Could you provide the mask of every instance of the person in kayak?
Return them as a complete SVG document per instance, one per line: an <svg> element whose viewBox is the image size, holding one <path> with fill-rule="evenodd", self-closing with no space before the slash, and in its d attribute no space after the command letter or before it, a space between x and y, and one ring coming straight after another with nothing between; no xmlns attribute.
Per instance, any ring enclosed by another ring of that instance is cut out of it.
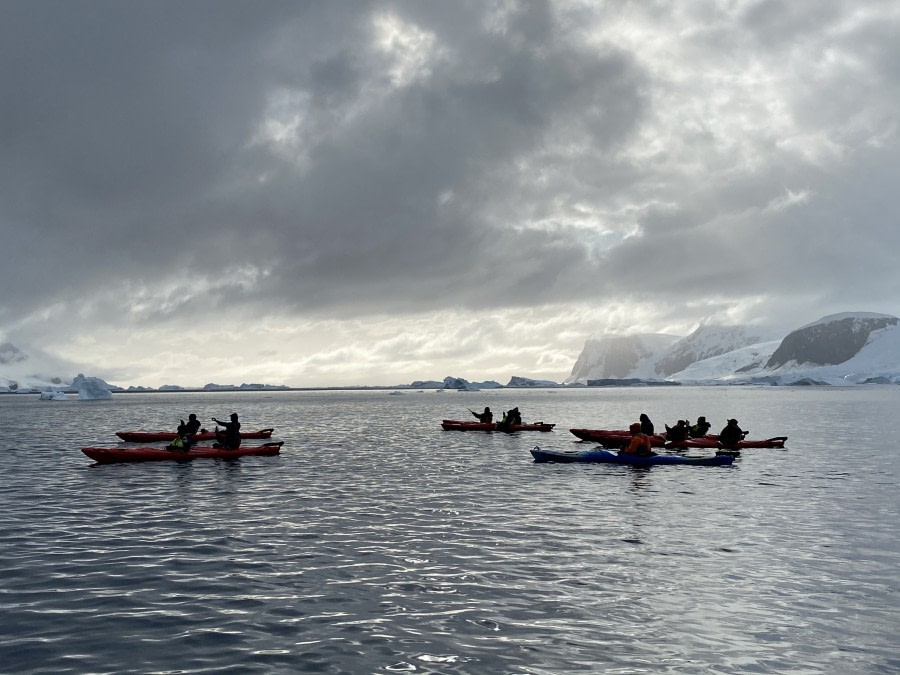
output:
<svg viewBox="0 0 900 675"><path fill-rule="evenodd" d="M188 452L194 442L193 435L199 431L201 425L195 414L191 413L187 423L182 419L176 431L177 435L170 444L166 445L167 450L178 452Z"/></svg>
<svg viewBox="0 0 900 675"><path fill-rule="evenodd" d="M522 416L517 406L508 412L508 416L511 424L522 425Z"/></svg>
<svg viewBox="0 0 900 675"><path fill-rule="evenodd" d="M191 413L187 423L182 419L177 429L177 434L182 437L186 438L190 438L200 430L201 424L197 418L196 414Z"/></svg>
<svg viewBox="0 0 900 675"><path fill-rule="evenodd" d="M497 428L504 431L509 431L512 425L522 425L522 418L520 413L518 407L517 407L505 412L503 417L500 423L498 423Z"/></svg>
<svg viewBox="0 0 900 675"><path fill-rule="evenodd" d="M216 441L222 448L233 450L237 450L241 443L240 430L241 426L237 413L230 414L230 422L225 422L221 421L216 418L211 419L218 425L224 427L224 430L216 429Z"/></svg>
<svg viewBox="0 0 900 675"><path fill-rule="evenodd" d="M493 414L489 407L485 407L483 413L476 413L470 409L470 412L483 423L491 423L493 419Z"/></svg>
<svg viewBox="0 0 900 675"><path fill-rule="evenodd" d="M704 416L699 416L696 424L690 427L690 436L693 438L702 438L707 434L711 426Z"/></svg>
<svg viewBox="0 0 900 675"><path fill-rule="evenodd" d="M687 420L678 420L676 425L673 427L669 427L669 425L665 424L666 432L666 440L670 442L681 442L687 440L689 435L689 429Z"/></svg>
<svg viewBox="0 0 900 675"><path fill-rule="evenodd" d="M746 433L739 427L737 419L729 419L726 426L719 432L718 440L720 444L727 448L736 448L738 444L744 437Z"/></svg>
<svg viewBox="0 0 900 675"><path fill-rule="evenodd" d="M647 414L643 413L639 417L642 434L643 433L649 436L653 436L655 432L654 430L654 426Z"/></svg>
<svg viewBox="0 0 900 675"><path fill-rule="evenodd" d="M652 450L650 438L648 435L642 432L641 423L635 421L629 428L631 434L631 438L628 443L621 452L627 454L633 454L639 457L649 457L655 454Z"/></svg>

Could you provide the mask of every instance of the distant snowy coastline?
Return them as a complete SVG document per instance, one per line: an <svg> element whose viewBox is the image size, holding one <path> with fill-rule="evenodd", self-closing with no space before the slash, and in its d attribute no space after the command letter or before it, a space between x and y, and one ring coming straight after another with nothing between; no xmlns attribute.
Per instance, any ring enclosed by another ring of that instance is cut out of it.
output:
<svg viewBox="0 0 900 675"><path fill-rule="evenodd" d="M210 383L198 388L169 384L156 388L132 385L127 388L79 375L94 387L88 393L79 392L78 378L45 375L51 368L35 366L26 354L8 342L0 345L0 394L56 392L78 394L80 398L103 398L103 389L111 393L188 393L356 390L425 390L471 392L500 389L549 389L567 387L697 385L839 385L900 384L900 319L891 315L868 312L848 312L826 316L778 338L757 327L702 325L686 337L659 334L617 335L593 335L586 341L569 377L561 383L513 375L505 385L493 380L473 381L450 375L441 380L416 380L409 384L320 387L298 387L253 383L236 385Z"/></svg>

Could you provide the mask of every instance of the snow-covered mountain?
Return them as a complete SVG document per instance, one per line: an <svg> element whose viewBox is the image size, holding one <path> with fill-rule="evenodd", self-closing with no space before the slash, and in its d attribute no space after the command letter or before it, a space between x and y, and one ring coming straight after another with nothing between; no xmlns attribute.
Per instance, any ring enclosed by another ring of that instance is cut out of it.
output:
<svg viewBox="0 0 900 675"><path fill-rule="evenodd" d="M622 338L608 340L590 338L566 383L572 383L606 377L657 379L696 384L727 384L760 383L783 384L802 383L854 384L871 382L900 383L900 319L891 315L861 312L854 312L827 316L793 331L782 339L760 340L766 333L744 327L702 326L689 336L677 340L664 352L644 358L629 371L620 368L615 375L599 375L619 353L607 348L617 344ZM645 336L632 336L639 340ZM651 372L648 367L653 360Z"/></svg>
<svg viewBox="0 0 900 675"><path fill-rule="evenodd" d="M766 364L766 369L778 369L792 366L809 365L829 366L841 364L855 357L868 343L873 333L898 325L898 318L889 315L869 313L845 313L828 316L798 329L786 336Z"/></svg>
<svg viewBox="0 0 900 675"><path fill-rule="evenodd" d="M763 341L767 336L760 330L737 326L701 325L690 335L676 342L656 363L655 372L658 377L665 378L685 369L693 363L735 351Z"/></svg>
<svg viewBox="0 0 900 675"><path fill-rule="evenodd" d="M571 375L565 380L565 384L584 383L590 379L627 378L657 378L656 369L660 360L681 338L665 334L640 334L629 336L594 336L587 340L581 354L574 365Z"/></svg>

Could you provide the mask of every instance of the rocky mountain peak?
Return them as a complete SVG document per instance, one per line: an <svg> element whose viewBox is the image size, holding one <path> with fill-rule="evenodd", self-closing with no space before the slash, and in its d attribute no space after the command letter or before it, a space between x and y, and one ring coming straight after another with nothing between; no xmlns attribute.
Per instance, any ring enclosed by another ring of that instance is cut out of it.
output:
<svg viewBox="0 0 900 675"><path fill-rule="evenodd" d="M867 313L848 313L829 316L792 332L786 336L765 365L765 369L770 370L779 368L789 364L834 365L843 363L854 357L867 343L872 333L890 326L897 326L900 320L895 316Z"/></svg>

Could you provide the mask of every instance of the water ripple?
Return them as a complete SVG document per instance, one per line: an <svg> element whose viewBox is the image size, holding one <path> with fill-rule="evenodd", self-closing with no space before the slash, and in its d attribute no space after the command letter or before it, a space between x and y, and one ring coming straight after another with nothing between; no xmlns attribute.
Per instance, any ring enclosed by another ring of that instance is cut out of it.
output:
<svg viewBox="0 0 900 675"><path fill-rule="evenodd" d="M0 397L0 411L11 421L4 473L0 480L0 609L4 618L4 672L323 672L485 673L644 672L894 672L899 667L894 635L900 622L898 547L892 525L898 517L897 468L873 438L847 435L846 428L878 430L898 403L896 393L748 390L722 392L684 388L680 391L514 392L519 407L560 425L549 435L442 432L436 421L480 404L500 409L513 393L387 395L382 392L120 396L102 405L32 403L21 397ZM675 419L689 411L723 419L739 408L743 425L791 436L787 450L746 451L733 468L657 467L647 470L591 465L535 465L527 451L535 444L573 448L568 426L608 426L646 409ZM77 449L85 444L111 444L112 431L136 426L163 428L190 411L221 415L238 408L249 426L274 426L286 444L281 457L93 467Z"/></svg>

